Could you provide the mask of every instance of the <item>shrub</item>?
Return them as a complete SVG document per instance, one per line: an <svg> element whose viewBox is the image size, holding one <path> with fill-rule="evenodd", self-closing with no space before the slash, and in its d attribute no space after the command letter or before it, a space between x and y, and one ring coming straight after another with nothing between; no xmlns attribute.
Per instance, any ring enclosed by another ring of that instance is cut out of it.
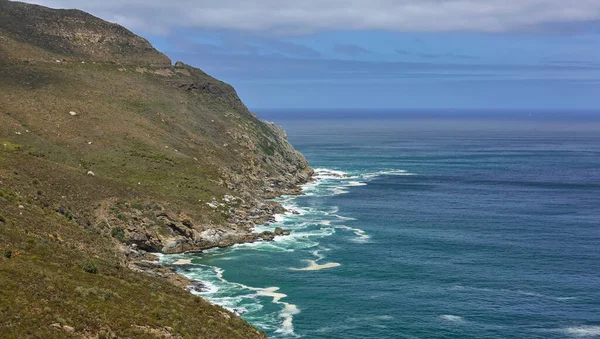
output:
<svg viewBox="0 0 600 339"><path fill-rule="evenodd" d="M88 260L84 263L83 267L84 271L88 272L89 273L94 274L98 273L98 267L96 263L92 260Z"/></svg>
<svg viewBox="0 0 600 339"><path fill-rule="evenodd" d="M12 250L10 249L5 249L3 254L5 258L11 259L12 257Z"/></svg>
<svg viewBox="0 0 600 339"><path fill-rule="evenodd" d="M122 242L126 241L125 240L125 236L124 229L119 227L114 227L116 228L112 228L111 233L112 237L113 237Z"/></svg>
<svg viewBox="0 0 600 339"><path fill-rule="evenodd" d="M70 209L71 208L66 207L61 205L60 207L56 209L56 212L62 215L70 221L73 220L73 215Z"/></svg>
<svg viewBox="0 0 600 339"><path fill-rule="evenodd" d="M139 211L143 211L144 209L144 205L142 203L138 202L135 202L131 204L131 208Z"/></svg>
<svg viewBox="0 0 600 339"><path fill-rule="evenodd" d="M6 219L1 213L0 216L0 223L6 223Z"/></svg>

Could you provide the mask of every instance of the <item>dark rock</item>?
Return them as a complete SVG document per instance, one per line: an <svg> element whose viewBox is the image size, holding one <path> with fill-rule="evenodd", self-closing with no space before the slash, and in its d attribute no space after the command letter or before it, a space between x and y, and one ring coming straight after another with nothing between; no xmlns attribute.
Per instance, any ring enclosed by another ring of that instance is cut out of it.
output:
<svg viewBox="0 0 600 339"><path fill-rule="evenodd" d="M265 241L273 241L274 239L275 235L273 232L267 231L265 231L261 233L257 235L256 235L255 239L259 239Z"/></svg>
<svg viewBox="0 0 600 339"><path fill-rule="evenodd" d="M193 293L200 293L205 292L207 291L207 287L200 281L194 280L191 285L187 287L188 291L192 292Z"/></svg>

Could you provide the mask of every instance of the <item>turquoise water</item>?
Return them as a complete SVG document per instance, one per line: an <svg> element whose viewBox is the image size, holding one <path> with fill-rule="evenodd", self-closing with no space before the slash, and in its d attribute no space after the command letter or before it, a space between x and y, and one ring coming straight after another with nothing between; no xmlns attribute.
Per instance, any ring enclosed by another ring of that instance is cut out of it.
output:
<svg viewBox="0 0 600 339"><path fill-rule="evenodd" d="M192 259L192 264L175 266L185 275L206 282L207 289L200 295L236 312L274 338L572 338L600 336L600 122L591 117L577 119L554 117L459 117L448 119L439 116L387 118L321 118L287 119L285 114L269 113L266 117L285 127L294 146L304 153L318 174L318 181L305 186L303 196L279 198L282 205L301 214L278 215L276 223L257 227L257 232L279 226L294 230L290 237L278 237L275 242L240 245L227 249L212 250L200 255L163 256L162 261L169 265L180 259Z"/></svg>

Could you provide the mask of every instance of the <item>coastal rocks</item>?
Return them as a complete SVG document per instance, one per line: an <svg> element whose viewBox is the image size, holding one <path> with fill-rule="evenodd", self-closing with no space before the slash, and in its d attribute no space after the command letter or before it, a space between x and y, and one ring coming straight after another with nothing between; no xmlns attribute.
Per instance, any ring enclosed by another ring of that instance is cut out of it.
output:
<svg viewBox="0 0 600 339"><path fill-rule="evenodd" d="M274 234L277 236L283 236L290 235L292 230L286 229L285 230L280 227L276 227L274 231Z"/></svg>
<svg viewBox="0 0 600 339"><path fill-rule="evenodd" d="M256 235L255 239L257 240L266 241L273 241L275 237L275 233L269 231L265 231L261 233L257 235Z"/></svg>
<svg viewBox="0 0 600 339"><path fill-rule="evenodd" d="M166 226L170 228L171 232L176 235L180 235L189 238L193 238L194 236L193 225L189 219L180 220L170 216L165 213L161 213L156 217L160 220L164 222Z"/></svg>
<svg viewBox="0 0 600 339"><path fill-rule="evenodd" d="M200 282L195 282L178 273L174 268L164 266L148 257L149 255L138 251L134 251L129 253L128 267L133 270L155 276L169 281L175 285L185 289Z"/></svg>
<svg viewBox="0 0 600 339"><path fill-rule="evenodd" d="M134 245L139 249L151 252L159 252L163 247L160 241L147 233L137 232L131 234L127 243L130 245Z"/></svg>
<svg viewBox="0 0 600 339"><path fill-rule="evenodd" d="M207 292L208 290L207 286L200 281L194 280L193 280L191 285L189 285L186 289L191 292L194 293L200 293Z"/></svg>

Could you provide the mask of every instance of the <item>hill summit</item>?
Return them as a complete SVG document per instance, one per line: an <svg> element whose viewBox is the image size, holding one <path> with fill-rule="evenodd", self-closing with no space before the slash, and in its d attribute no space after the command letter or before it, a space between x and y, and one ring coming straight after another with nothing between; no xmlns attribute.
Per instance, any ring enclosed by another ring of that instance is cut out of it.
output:
<svg viewBox="0 0 600 339"><path fill-rule="evenodd" d="M3 36L2 49L12 58L20 60L29 60L48 61L58 58L68 58L69 60L108 61L131 64L148 64L158 66L171 66L171 60L165 55L159 52L145 39L134 34L122 26L104 21L80 10L57 10L40 6L4 0L0 0L0 30Z"/></svg>

